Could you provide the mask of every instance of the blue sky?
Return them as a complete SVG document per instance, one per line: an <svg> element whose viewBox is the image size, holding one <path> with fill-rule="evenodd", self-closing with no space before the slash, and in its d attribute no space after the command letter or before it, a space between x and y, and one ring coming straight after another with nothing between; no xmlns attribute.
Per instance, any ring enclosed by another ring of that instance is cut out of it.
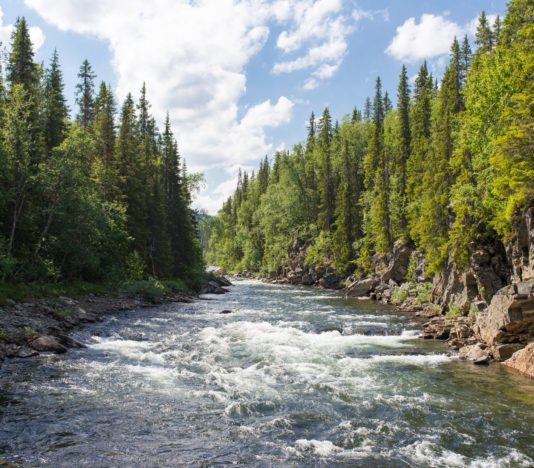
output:
<svg viewBox="0 0 534 468"><path fill-rule="evenodd" d="M136 94L145 80L153 113L160 123L168 109L182 153L191 169L205 173L206 187L196 198L196 205L214 213L233 188L238 167L255 168L266 153L270 157L277 148L289 147L305 138L305 124L312 110L319 114L328 105L334 118L340 118L355 106L362 108L366 96L372 95L374 80L379 74L385 88L394 99L400 66L405 63L411 76L415 75L423 60L427 60L434 73L439 76L443 69L452 37L472 33L476 18L483 9L489 15L504 15L506 2L502 0L359 0L195 0L0 0L0 40L6 43L16 16L25 16L31 26L38 60L47 62L54 48L58 49L66 83L66 94L73 109L76 75L83 58L90 60L99 79L111 83L120 102L128 90Z"/></svg>

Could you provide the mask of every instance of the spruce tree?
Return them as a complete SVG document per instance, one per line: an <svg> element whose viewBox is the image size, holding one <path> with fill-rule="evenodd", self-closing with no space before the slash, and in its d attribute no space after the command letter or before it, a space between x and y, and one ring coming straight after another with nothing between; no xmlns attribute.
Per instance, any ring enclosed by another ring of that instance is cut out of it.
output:
<svg viewBox="0 0 534 468"><path fill-rule="evenodd" d="M57 50L54 50L50 65L45 74L44 97L44 119L45 141L49 155L53 148L59 145L65 137L67 129L68 110L64 93L64 86L62 73L59 66L59 60Z"/></svg>
<svg viewBox="0 0 534 468"><path fill-rule="evenodd" d="M80 127L84 130L88 130L92 124L94 119L95 91L94 80L96 77L89 62L86 58L80 68L78 75L79 81L76 87L76 103L78 107L77 121Z"/></svg>
<svg viewBox="0 0 534 468"><path fill-rule="evenodd" d="M407 187L407 163L411 149L410 109L410 90L406 67L403 65L400 76L398 88L397 103L398 114L400 130L399 135L399 163L397 167L397 183L398 191L397 198L399 206L400 227L402 236L406 236L407 224L407 197L406 193Z"/></svg>
<svg viewBox="0 0 534 468"><path fill-rule="evenodd" d="M319 123L318 139L317 140L320 165L319 196L319 214L318 223L319 227L325 231L330 231L333 222L334 210L334 192L332 166L332 161L331 146L333 134L331 119L329 109L325 108Z"/></svg>

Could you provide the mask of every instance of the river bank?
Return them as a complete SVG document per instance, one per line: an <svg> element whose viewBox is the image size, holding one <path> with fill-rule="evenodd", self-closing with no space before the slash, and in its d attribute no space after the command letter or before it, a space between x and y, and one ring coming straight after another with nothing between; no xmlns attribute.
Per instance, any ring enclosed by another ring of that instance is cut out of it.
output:
<svg viewBox="0 0 534 468"><path fill-rule="evenodd" d="M82 348L87 346L76 337L76 332L84 325L104 320L110 315L139 308L148 308L158 304L181 303L189 303L199 298L199 292L191 291L175 291L162 285L158 288L147 282L148 287L137 287L135 291L118 291L101 294L92 293L75 299L64 296L53 298L40 298L17 303L12 301L7 305L0 307L0 367L5 358L27 358L38 356L41 352L64 353L70 348ZM224 278L210 278L200 292L224 294L231 283Z"/></svg>

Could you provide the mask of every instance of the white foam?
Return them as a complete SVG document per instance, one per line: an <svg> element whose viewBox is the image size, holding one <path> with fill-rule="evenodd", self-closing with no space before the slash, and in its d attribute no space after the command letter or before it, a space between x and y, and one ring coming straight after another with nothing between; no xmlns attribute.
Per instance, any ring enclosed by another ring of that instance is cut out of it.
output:
<svg viewBox="0 0 534 468"><path fill-rule="evenodd" d="M333 454L338 453L343 451L342 448L337 446L330 441L326 440L304 439L300 439L295 442L295 447L296 451L303 453L311 453L318 456L323 457L327 457Z"/></svg>

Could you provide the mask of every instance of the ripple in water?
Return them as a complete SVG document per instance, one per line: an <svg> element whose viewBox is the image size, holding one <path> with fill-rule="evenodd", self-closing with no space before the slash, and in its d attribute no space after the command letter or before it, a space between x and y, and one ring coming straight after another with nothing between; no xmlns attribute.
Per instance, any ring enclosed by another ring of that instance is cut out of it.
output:
<svg viewBox="0 0 534 468"><path fill-rule="evenodd" d="M144 466L214 465L299 466L470 466L475 467L532 466L534 462L534 387L532 382L500 366L481 369L453 360L441 344L417 341L413 318L377 304L346 300L331 292L267 285L252 281L240 281L230 294L191 304L168 305L123 314L83 331L91 347L61 356L42 356L35 360L7 362L0 372L0 460L32 466ZM233 309L233 314L219 315L222 309Z"/></svg>

